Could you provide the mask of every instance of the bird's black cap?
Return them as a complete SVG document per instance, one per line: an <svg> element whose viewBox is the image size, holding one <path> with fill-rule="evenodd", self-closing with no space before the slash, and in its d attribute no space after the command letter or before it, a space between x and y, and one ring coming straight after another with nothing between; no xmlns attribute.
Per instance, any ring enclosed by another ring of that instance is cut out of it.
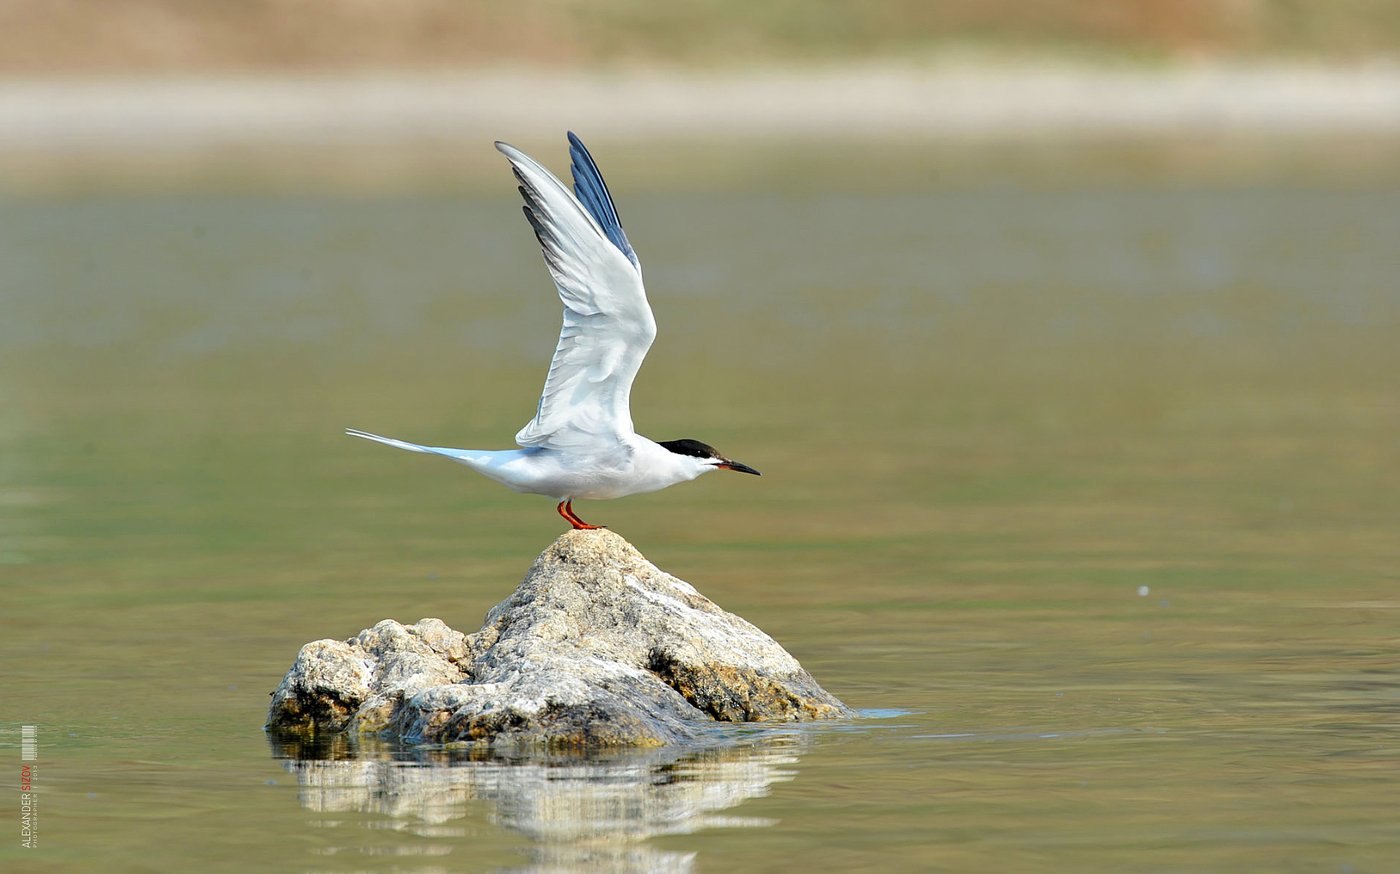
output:
<svg viewBox="0 0 1400 874"><path fill-rule="evenodd" d="M724 458L714 448L700 441L692 439L680 439L668 441L659 441L659 444L672 453L700 458L713 458L720 459Z"/></svg>
<svg viewBox="0 0 1400 874"><path fill-rule="evenodd" d="M742 463L734 461L723 456L711 446L700 441L691 439L682 439L670 441L659 441L660 445L672 453L704 459L712 459L721 463L717 467L738 472L756 475L760 475L758 471Z"/></svg>

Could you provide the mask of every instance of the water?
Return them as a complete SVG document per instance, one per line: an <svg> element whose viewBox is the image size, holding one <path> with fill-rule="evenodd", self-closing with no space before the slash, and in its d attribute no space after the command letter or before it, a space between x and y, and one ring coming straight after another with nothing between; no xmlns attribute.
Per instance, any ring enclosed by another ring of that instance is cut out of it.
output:
<svg viewBox="0 0 1400 874"><path fill-rule="evenodd" d="M636 182L617 194L645 268L661 333L633 396L638 428L656 438L698 437L764 471L763 479L718 475L662 493L579 507L726 607L763 626L862 717L844 725L722 732L706 749L514 760L374 744L309 751L273 747L260 731L269 693L305 640L349 636L380 619L434 616L471 631L561 528L548 500L513 495L450 465L348 440L343 426L456 445L501 447L530 415L557 327L556 304L510 189L437 195L91 194L0 200L0 568L6 689L0 755L17 768L19 724L39 725L39 849L0 844L6 871L870 870L1392 871L1400 858L1400 536L1400 189L1345 180L1106 184L1092 175L1014 186L983 178L886 186L824 178L702 191Z"/></svg>

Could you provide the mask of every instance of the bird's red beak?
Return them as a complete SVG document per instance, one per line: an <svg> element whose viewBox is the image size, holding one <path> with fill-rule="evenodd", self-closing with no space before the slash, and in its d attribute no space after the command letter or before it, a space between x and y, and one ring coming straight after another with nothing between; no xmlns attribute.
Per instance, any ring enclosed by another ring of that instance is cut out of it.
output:
<svg viewBox="0 0 1400 874"><path fill-rule="evenodd" d="M759 471L742 463L730 460L726 460L716 466L717 468L755 475L761 475Z"/></svg>

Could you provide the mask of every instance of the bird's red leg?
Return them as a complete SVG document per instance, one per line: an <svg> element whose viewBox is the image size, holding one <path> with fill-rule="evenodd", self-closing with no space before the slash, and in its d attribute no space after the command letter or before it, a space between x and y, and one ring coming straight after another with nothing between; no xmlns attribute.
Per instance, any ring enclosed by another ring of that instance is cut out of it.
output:
<svg viewBox="0 0 1400 874"><path fill-rule="evenodd" d="M558 513L569 522L574 530L594 530L605 527L588 524L582 520L572 511L571 499L560 503L556 508Z"/></svg>
<svg viewBox="0 0 1400 874"><path fill-rule="evenodd" d="M566 510L567 501L562 501L557 505L556 509L560 516L570 523L573 528L577 530L578 526L570 511Z"/></svg>
<svg viewBox="0 0 1400 874"><path fill-rule="evenodd" d="M603 526L593 525L585 522L575 514L572 508L572 500L566 502L565 510L569 513L569 519L576 529L585 530L598 530L607 526Z"/></svg>

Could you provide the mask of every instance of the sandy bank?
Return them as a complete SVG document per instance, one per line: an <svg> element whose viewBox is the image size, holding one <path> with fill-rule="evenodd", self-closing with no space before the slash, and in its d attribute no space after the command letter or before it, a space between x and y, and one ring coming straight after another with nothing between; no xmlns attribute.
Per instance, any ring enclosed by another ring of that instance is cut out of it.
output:
<svg viewBox="0 0 1400 874"><path fill-rule="evenodd" d="M1000 69L868 67L791 72L537 75L511 72L287 78L129 79L0 82L0 149L60 151L200 148L210 146L437 140L553 136L566 127L580 127L595 139L811 137L846 140L879 137L954 138L1215 133L1400 133L1400 67L1331 68L1203 66L1157 70L1054 67Z"/></svg>
<svg viewBox="0 0 1400 874"><path fill-rule="evenodd" d="M1104 161L1087 154L1090 145L1133 143L1169 153L1138 160L1173 165L1172 173L1271 173L1292 176L1316 164L1332 175L1395 175L1394 140L1400 133L1400 67L1220 67L1134 68L941 66L930 68L867 66L765 72L556 74L499 71L445 75L378 75L275 78L0 80L0 190L28 191L199 186L388 190L496 184L499 167L489 141L502 138L536 151L556 145L564 129L576 129L592 143L612 149L616 163L643 177L685 173L685 183L711 187L729 178L822 173L823 166L789 166L789 157L839 151L841 173L864 153L873 173L916 152L936 172L958 174L957 162L982 160L1001 174L1007 163L994 155L1002 148L1044 147L1081 166L1131 165L1121 154ZM798 139L806 144L799 154L787 146Z"/></svg>

